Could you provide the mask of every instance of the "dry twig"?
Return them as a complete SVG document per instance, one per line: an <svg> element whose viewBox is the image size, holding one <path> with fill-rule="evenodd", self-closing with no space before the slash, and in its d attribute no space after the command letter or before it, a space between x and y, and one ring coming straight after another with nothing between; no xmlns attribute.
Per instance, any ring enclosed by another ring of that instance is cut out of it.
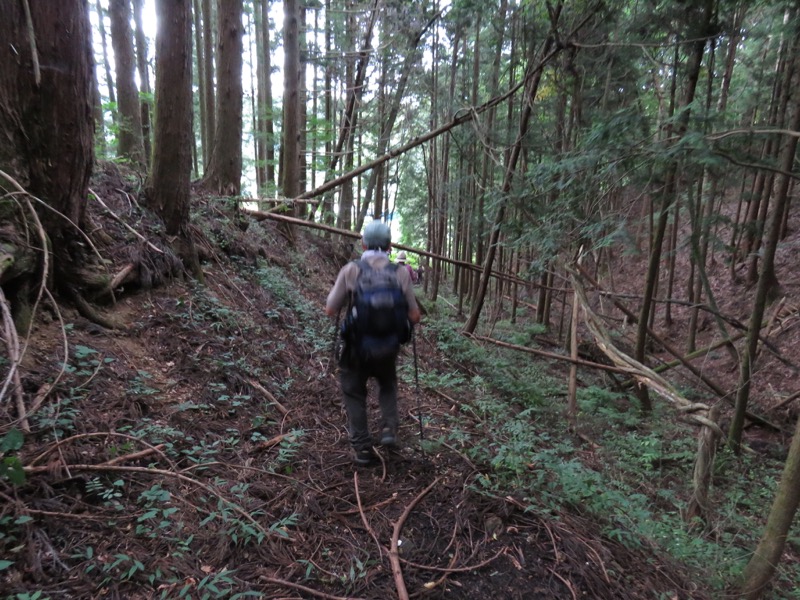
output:
<svg viewBox="0 0 800 600"><path fill-rule="evenodd" d="M382 556L386 551L381 545L374 531L367 520L362 507L358 483L358 473L354 472L354 487L359 513L365 528L375 542L378 549L379 556Z"/></svg>
<svg viewBox="0 0 800 600"><path fill-rule="evenodd" d="M398 542L402 528L406 520L416 505L438 482L440 478L437 478L430 484L411 501L399 518L394 524L393 531L389 553L389 557L396 586L399 600L409 600L408 592L403 577L399 557L398 546Z"/></svg>
<svg viewBox="0 0 800 600"><path fill-rule="evenodd" d="M291 537L278 534L267 530L246 511L237 504L229 500L216 490L200 481L182 474L163 469L139 467L129 467L106 464L79 464L61 465L66 471L109 471L135 473L151 475L159 475L177 479L198 487L217 498L250 523L258 531L266 537L286 541L294 541ZM23 470L27 472L39 472L39 467L24 467Z"/></svg>
<svg viewBox="0 0 800 600"><path fill-rule="evenodd" d="M112 217L114 219L144 243L156 252L160 254L164 253L163 251L148 240L145 237L130 226L108 207L98 194L90 188L89 191L102 206Z"/></svg>
<svg viewBox="0 0 800 600"><path fill-rule="evenodd" d="M261 575L259 577L259 581L279 585L300 591L310 595L328 600L364 600L357 598L336 596L312 589L312 588L277 578Z"/></svg>

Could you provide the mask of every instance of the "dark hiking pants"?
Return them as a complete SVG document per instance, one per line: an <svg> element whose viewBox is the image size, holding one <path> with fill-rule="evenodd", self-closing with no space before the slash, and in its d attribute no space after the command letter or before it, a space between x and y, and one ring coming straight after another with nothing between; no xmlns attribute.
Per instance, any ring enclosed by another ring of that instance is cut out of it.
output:
<svg viewBox="0 0 800 600"><path fill-rule="evenodd" d="M396 432L398 426L396 356L387 359L368 363L340 365L340 381L344 399L344 403L348 418L348 428L352 447L356 450L372 447L372 438L369 431L367 411L367 382L370 377L376 378L379 388L378 398L382 419L382 428L388 427Z"/></svg>

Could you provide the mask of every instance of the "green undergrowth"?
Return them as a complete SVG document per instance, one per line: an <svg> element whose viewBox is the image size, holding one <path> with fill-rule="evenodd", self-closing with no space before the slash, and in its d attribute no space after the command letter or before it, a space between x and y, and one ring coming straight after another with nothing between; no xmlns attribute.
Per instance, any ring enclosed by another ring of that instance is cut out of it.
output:
<svg viewBox="0 0 800 600"><path fill-rule="evenodd" d="M65 440L84 431L83 407L96 406L98 394L140 407L143 412L132 419L109 406L109 419L118 419L111 434L98 433L85 442L103 441L109 459L157 446L163 457L149 466L181 472L183 480L151 475L107 472L89 473L81 493L102 512L105 526L126 530L125 548L108 545L106 541L86 535L59 553L64 568L97 582L98 589L112 588L124 594L143 591L152 598L227 598L264 597L239 578L234 570L186 572L182 567L198 549L212 545L256 547L270 537L287 538L298 523L297 514L274 513L226 463L238 463L258 445L283 434L278 442L259 454L258 469L286 476L297 474L296 457L307 441L304 429L283 430L281 416L267 398L245 391L248 379L260 383L279 401L308 376L294 355L295 349L312 356L330 349L330 326L312 300L305 299L303 288L279 269L263 261L228 272L230 295L223 297L208 286L189 282L181 296L150 300L149 312L159 315L159 323L175 332L169 341L188 340L170 359L183 361L180 368L204 373L206 385L176 400L169 392L178 385L145 369L119 368L127 373L121 379L113 369L118 357L106 355L98 348L71 342L58 402L44 405L31 420L31 434L14 429L0 438L0 477L21 489L27 483L19 456L28 448ZM21 566L31 517L8 514L0 516L0 581ZM263 315L253 310L255 303L243 301L243 291L254 282L263 292ZM27 590L9 598L49 598L42 591ZM73 438L66 447L79 449L85 440ZM69 323L65 329L69 341L76 329ZM119 386L109 393L108 385Z"/></svg>
<svg viewBox="0 0 800 600"><path fill-rule="evenodd" d="M735 582L759 540L783 464L752 454L736 457L720 449L710 492L712 507L707 522L685 523L684 512L691 497L697 428L681 422L667 401L657 401L653 414L643 416L634 397L610 391L598 374L581 372L582 382L595 377L595 384L579 387L577 425L571 429L565 417L567 369L532 355L475 342L460 334L461 323L448 314L447 303L439 303L426 322L426 331L435 338L439 350L449 363L438 372L420 374L420 384L461 399L458 415L451 417L437 443L457 448L482 468L472 483L477 493L501 497L513 494L527 504L529 510L552 519L567 511L592 518L606 538L634 549L662 551L694 572L712 589L719 593ZM491 336L502 341L536 347L532 332L519 324L496 323ZM779 566L780 589L791 590L800 577L797 566ZM800 598L800 592L776 591L771 598ZM800 541L796 535L789 543L797 551Z"/></svg>
<svg viewBox="0 0 800 600"><path fill-rule="evenodd" d="M593 519L608 540L650 553L654 548L687 565L716 591L734 582L761 534L782 465L752 456L719 455L711 497L713 506L708 523L685 524L682 514L690 496L696 429L679 422L669 405L658 401L653 415L643 418L633 398L609 391L597 374L581 372L582 381L594 381L578 389L577 436L565 421L566 369L538 357L472 341L460 333L461 325L444 302L431 306L420 334L438 347L435 368L419 363L419 384L457 400L458 411L441 424L446 432L428 443L455 448L481 468L471 483L474 493L498 498L513 494L536 514L555 520L569 511ZM318 296L305 286L301 256L291 256L297 277L264 260L239 264L229 272L232 299L217 296L207 286L191 284L172 306L148 306L181 334L204 331L208 340L189 346L183 367L205 372L208 384L195 395L170 403L168 413L143 414L114 426L117 435L104 442L111 457L142 450L144 444L157 445L173 465L209 487L182 489L177 482L125 474L94 474L86 480L84 493L104 510L110 522L132 532L131 550L111 553L92 537L76 541L62 558L67 568L92 575L100 585L150 590L152 597L237 598L256 595L238 580L235 570L196 574L190 587L184 577L140 549L159 543L159 556L181 560L199 542L187 532L194 531L233 546L258 546L266 536L243 515L255 517L269 535L289 536L297 520L294 514L269 514L269 506L255 501L247 484L209 466L237 460L243 447L272 439L279 430L279 415L268 400L241 388L248 377L266 384L278 400L310 377L287 346L313 358L329 355L333 338L330 321L323 316ZM81 431L81 410L110 379L118 358L86 345L72 343L58 404L45 405L31 422L33 433L24 437L17 429L0 438L0 476L18 486L26 485L19 459L28 443L62 440ZM116 395L143 407L169 402L163 382L142 367L126 376ZM0 519L0 576L16 567L30 517L8 514ZM267 455L258 468L287 476L295 472L294 458L306 442L305 431L291 430ZM541 327L499 320L490 335L513 344L534 346ZM259 300L262 314L236 296L247 282L256 282L265 299ZM366 574L365 563L355 556L349 572L340 576L353 582ZM800 581L800 573L782 565L778 571L782 582ZM413 380L413 361L402 362L401 378ZM250 426L242 430L225 424L237 418ZM192 489L191 504L179 499L186 489ZM800 540L796 534L788 542L796 553ZM17 597L46 597L34 591ZM788 592L772 598L800 598ZM207 345L213 352L197 351Z"/></svg>

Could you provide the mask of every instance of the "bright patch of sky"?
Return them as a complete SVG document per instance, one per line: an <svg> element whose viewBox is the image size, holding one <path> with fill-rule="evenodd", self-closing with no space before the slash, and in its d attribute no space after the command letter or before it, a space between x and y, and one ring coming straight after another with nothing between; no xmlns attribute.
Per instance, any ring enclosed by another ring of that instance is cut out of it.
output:
<svg viewBox="0 0 800 600"><path fill-rule="evenodd" d="M242 196L256 197L254 138L252 134L252 98L251 83L257 59L255 49L255 43L247 33L249 16L244 14L243 21L246 30L243 38L244 126L242 145L244 164L242 187ZM108 10L108 0L90 0L90 16L94 31L94 45L98 82L102 96L108 98L108 89L103 61L103 52L98 23L97 2L101 3L104 9ZM157 26L155 0L144 0L142 15L143 26L148 42L148 62L150 69L151 86L154 79L155 45ZM283 87L283 76L282 72L284 60L283 47L271 40L272 44L270 56L272 69L271 78L274 101L278 109L282 101ZM283 2L273 2L270 11L270 18L273 31L281 32L283 27ZM106 40L106 48L112 76L114 72L114 59L110 36L110 24L107 16L104 20ZM324 49L324 33L308 32L307 44ZM312 188L323 183L325 175L322 169L317 169L314 182L309 181L308 186ZM395 214L391 222L394 239L399 239L399 215ZM314 71L310 66L307 70L307 88L309 92L314 89ZM377 28L372 47L378 47L379 42ZM367 95L374 93L375 86L366 85ZM325 21L324 9L319 19L320 27ZM308 22L309 27L313 27L313 17L310 12ZM110 123L110 115L107 111L106 118Z"/></svg>

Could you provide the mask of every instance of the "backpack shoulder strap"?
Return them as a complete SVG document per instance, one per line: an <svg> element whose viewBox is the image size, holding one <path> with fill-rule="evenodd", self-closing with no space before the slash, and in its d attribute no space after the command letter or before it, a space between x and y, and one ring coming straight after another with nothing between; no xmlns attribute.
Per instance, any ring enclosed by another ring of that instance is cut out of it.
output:
<svg viewBox="0 0 800 600"><path fill-rule="evenodd" d="M359 275L364 271L369 271L373 269L367 260L363 258L362 258L355 261L358 266L359 270Z"/></svg>
<svg viewBox="0 0 800 600"><path fill-rule="evenodd" d="M371 271L376 270L366 259L362 258L356 261L355 261L358 265L360 270L359 275L364 271ZM399 265L390 261L380 270L387 270L390 272L396 272L399 266Z"/></svg>

